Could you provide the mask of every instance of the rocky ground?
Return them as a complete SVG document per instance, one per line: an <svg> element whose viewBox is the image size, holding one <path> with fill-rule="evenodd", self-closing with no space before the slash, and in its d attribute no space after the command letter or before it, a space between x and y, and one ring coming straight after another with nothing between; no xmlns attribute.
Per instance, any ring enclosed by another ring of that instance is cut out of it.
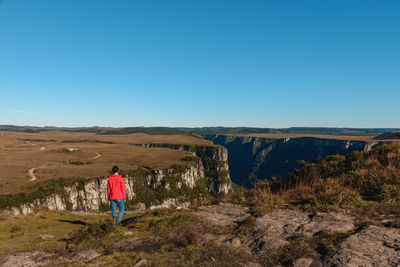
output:
<svg viewBox="0 0 400 267"><path fill-rule="evenodd" d="M119 227L119 238L111 238L109 244L105 248L96 246L92 248L88 244L76 250L49 251L33 250L16 253L3 257L1 266L43 266L59 262L61 265L102 266L400 266L400 229L396 219L393 218L380 218L375 220L362 220L345 211L331 212L331 213L310 213L296 209L278 209L259 217L252 216L249 207L231 204L204 206L192 211L165 211L158 213L153 211L152 218L146 225L143 220L147 215L131 214ZM160 225L167 228L171 222L176 224L194 226L188 230L191 234L185 235L185 239L174 239L170 234L180 236L179 227L182 227L182 233L187 227L178 226L178 232L171 230L165 235ZM213 250L223 249L220 255L204 249L205 244L213 244ZM140 234L141 227L147 232L149 227L155 228L151 235ZM203 246L200 258L193 259L198 247ZM188 224L180 224L187 218L180 215L184 214L190 216ZM230 254L237 260L219 258ZM163 221L163 217L174 216L172 221ZM55 238L52 235L41 236L43 240ZM124 262L118 262L118 257L123 255ZM166 258L170 257L170 260L160 260L164 253ZM176 265L171 265L174 261ZM174 244L173 248L169 245Z"/></svg>
<svg viewBox="0 0 400 267"><path fill-rule="evenodd" d="M341 241L334 255L325 259L317 257L311 258L297 258L294 262L294 266L400 266L400 228L389 228L391 220L377 221L377 225L356 226L354 217L346 212L322 213L310 213L298 210L284 209L278 209L255 220L254 226L244 238L233 234L224 237L221 243L226 246L248 250L254 254L267 253L273 250L280 249L290 244L291 237L296 236L313 237L325 231L343 233L344 237ZM244 221L249 215L249 208L236 205L216 205L199 208L201 211L195 213L206 218L209 223L224 227L231 227Z"/></svg>

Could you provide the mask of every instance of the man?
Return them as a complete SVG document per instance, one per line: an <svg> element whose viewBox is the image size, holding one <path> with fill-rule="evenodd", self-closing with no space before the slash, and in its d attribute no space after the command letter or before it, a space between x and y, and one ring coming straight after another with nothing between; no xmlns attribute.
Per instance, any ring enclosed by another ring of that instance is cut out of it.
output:
<svg viewBox="0 0 400 267"><path fill-rule="evenodd" d="M121 175L118 174L119 169L118 166L114 166L113 165L112 170L113 175L112 175L108 178L107 189L108 200L109 200L111 205L113 222L117 222L119 223L122 219L124 208L124 201L126 201L126 196L125 183ZM116 209L117 205L119 209L118 218L116 218Z"/></svg>

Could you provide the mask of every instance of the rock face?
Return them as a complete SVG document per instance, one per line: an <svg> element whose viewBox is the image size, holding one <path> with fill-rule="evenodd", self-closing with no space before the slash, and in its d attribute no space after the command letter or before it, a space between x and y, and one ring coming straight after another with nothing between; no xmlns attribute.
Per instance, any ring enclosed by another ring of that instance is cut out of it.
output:
<svg viewBox="0 0 400 267"><path fill-rule="evenodd" d="M376 226L368 226L367 228L346 238L341 245L337 253L328 261L327 266L366 266L364 267L373 266L399 266L400 262L400 229L396 229Z"/></svg>
<svg viewBox="0 0 400 267"><path fill-rule="evenodd" d="M296 169L301 167L300 161L312 162L316 162L319 158L323 158L329 155L339 154L344 155L353 150L368 151L375 147L380 142L349 141L341 140L325 139L309 137L272 139L268 138L248 137L217 135L205 135L206 139L210 140L215 144L223 145L227 148L229 156L229 165L232 181L240 185L250 188L255 178L260 179L270 179L274 177L282 179L290 175Z"/></svg>
<svg viewBox="0 0 400 267"><path fill-rule="evenodd" d="M193 156L185 159L186 165L174 165L167 169L155 170L139 168L138 170L129 172L124 178L126 186L127 202L132 204L143 203L150 208L166 208L173 207L186 208L188 205L188 197L194 198L202 196L206 194L217 195L227 193L232 190L232 183L230 179L227 158L227 151L224 147L214 146L184 146L164 144L146 144L141 146L151 149L151 147L159 146L175 149L182 149L194 152ZM14 215L31 213L36 207L43 206L51 210L76 210L80 211L95 210L101 210L108 205L106 190L107 186L107 177L93 179L82 179L64 187L56 193L40 198L28 203L23 203L15 207L10 207L10 210Z"/></svg>
<svg viewBox="0 0 400 267"><path fill-rule="evenodd" d="M190 202L185 202L181 203L178 199L174 198L170 198L165 200L160 204L158 205L154 205L150 206L150 209L154 209L165 208L175 207L178 209L185 209L189 207L190 206Z"/></svg>
<svg viewBox="0 0 400 267"><path fill-rule="evenodd" d="M232 189L232 184L228 160L228 151L225 147L221 146L205 146L187 145L165 144L161 144L149 143L147 144L137 144L137 146L148 148L153 148L153 147L174 149L179 150L183 150L192 152L194 156L197 156L200 160L204 170L204 175L207 181L207 187L209 192L212 192L217 194L230 192Z"/></svg>

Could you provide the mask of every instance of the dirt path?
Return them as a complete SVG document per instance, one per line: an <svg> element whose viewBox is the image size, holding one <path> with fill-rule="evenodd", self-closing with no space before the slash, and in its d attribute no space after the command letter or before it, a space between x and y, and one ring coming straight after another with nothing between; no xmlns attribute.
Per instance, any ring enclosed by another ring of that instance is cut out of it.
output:
<svg viewBox="0 0 400 267"><path fill-rule="evenodd" d="M28 173L31 178L29 181L33 181L37 180L37 178L35 174L34 175L34 171L38 169L43 168L49 165L48 163L45 164L38 167L36 167L29 169ZM96 153L96 156L89 158L91 160L96 159L102 156L102 154L100 153ZM32 143L30 144L35 145L37 144L33 144Z"/></svg>
<svg viewBox="0 0 400 267"><path fill-rule="evenodd" d="M96 153L96 156L90 158L90 160L95 159L96 159L102 156L102 154L100 153Z"/></svg>
<svg viewBox="0 0 400 267"><path fill-rule="evenodd" d="M99 212L81 211L70 211L70 213L75 215L82 216L94 216L99 215L104 216L108 216L110 215L110 211L104 212ZM140 213L146 210L139 209L137 210L124 210L124 215L132 215Z"/></svg>
<svg viewBox="0 0 400 267"><path fill-rule="evenodd" d="M31 177L32 178L28 181L33 181L37 180L37 178L34 173L35 170L42 168L47 166L49 164L45 164L38 167L34 168L31 168L28 172Z"/></svg>
<svg viewBox="0 0 400 267"><path fill-rule="evenodd" d="M38 144L31 143L30 141L26 141L26 143L33 146L37 146Z"/></svg>

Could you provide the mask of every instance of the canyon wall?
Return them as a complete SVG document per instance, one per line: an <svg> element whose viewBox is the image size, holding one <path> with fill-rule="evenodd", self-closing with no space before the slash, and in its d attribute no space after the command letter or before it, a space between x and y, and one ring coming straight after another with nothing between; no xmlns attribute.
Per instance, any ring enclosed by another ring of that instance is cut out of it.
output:
<svg viewBox="0 0 400 267"><path fill-rule="evenodd" d="M369 150L381 143L377 142L351 141L330 139L315 138L313 137L288 138L275 139L267 138L238 136L220 135L203 135L206 139L210 140L215 144L223 145L227 148L228 154L230 174L233 182L237 184L250 188L256 179L264 180L274 177L281 180L289 176L296 169L300 168L303 162L314 162L329 155L339 154L343 155L354 150L359 150L364 151Z"/></svg>

